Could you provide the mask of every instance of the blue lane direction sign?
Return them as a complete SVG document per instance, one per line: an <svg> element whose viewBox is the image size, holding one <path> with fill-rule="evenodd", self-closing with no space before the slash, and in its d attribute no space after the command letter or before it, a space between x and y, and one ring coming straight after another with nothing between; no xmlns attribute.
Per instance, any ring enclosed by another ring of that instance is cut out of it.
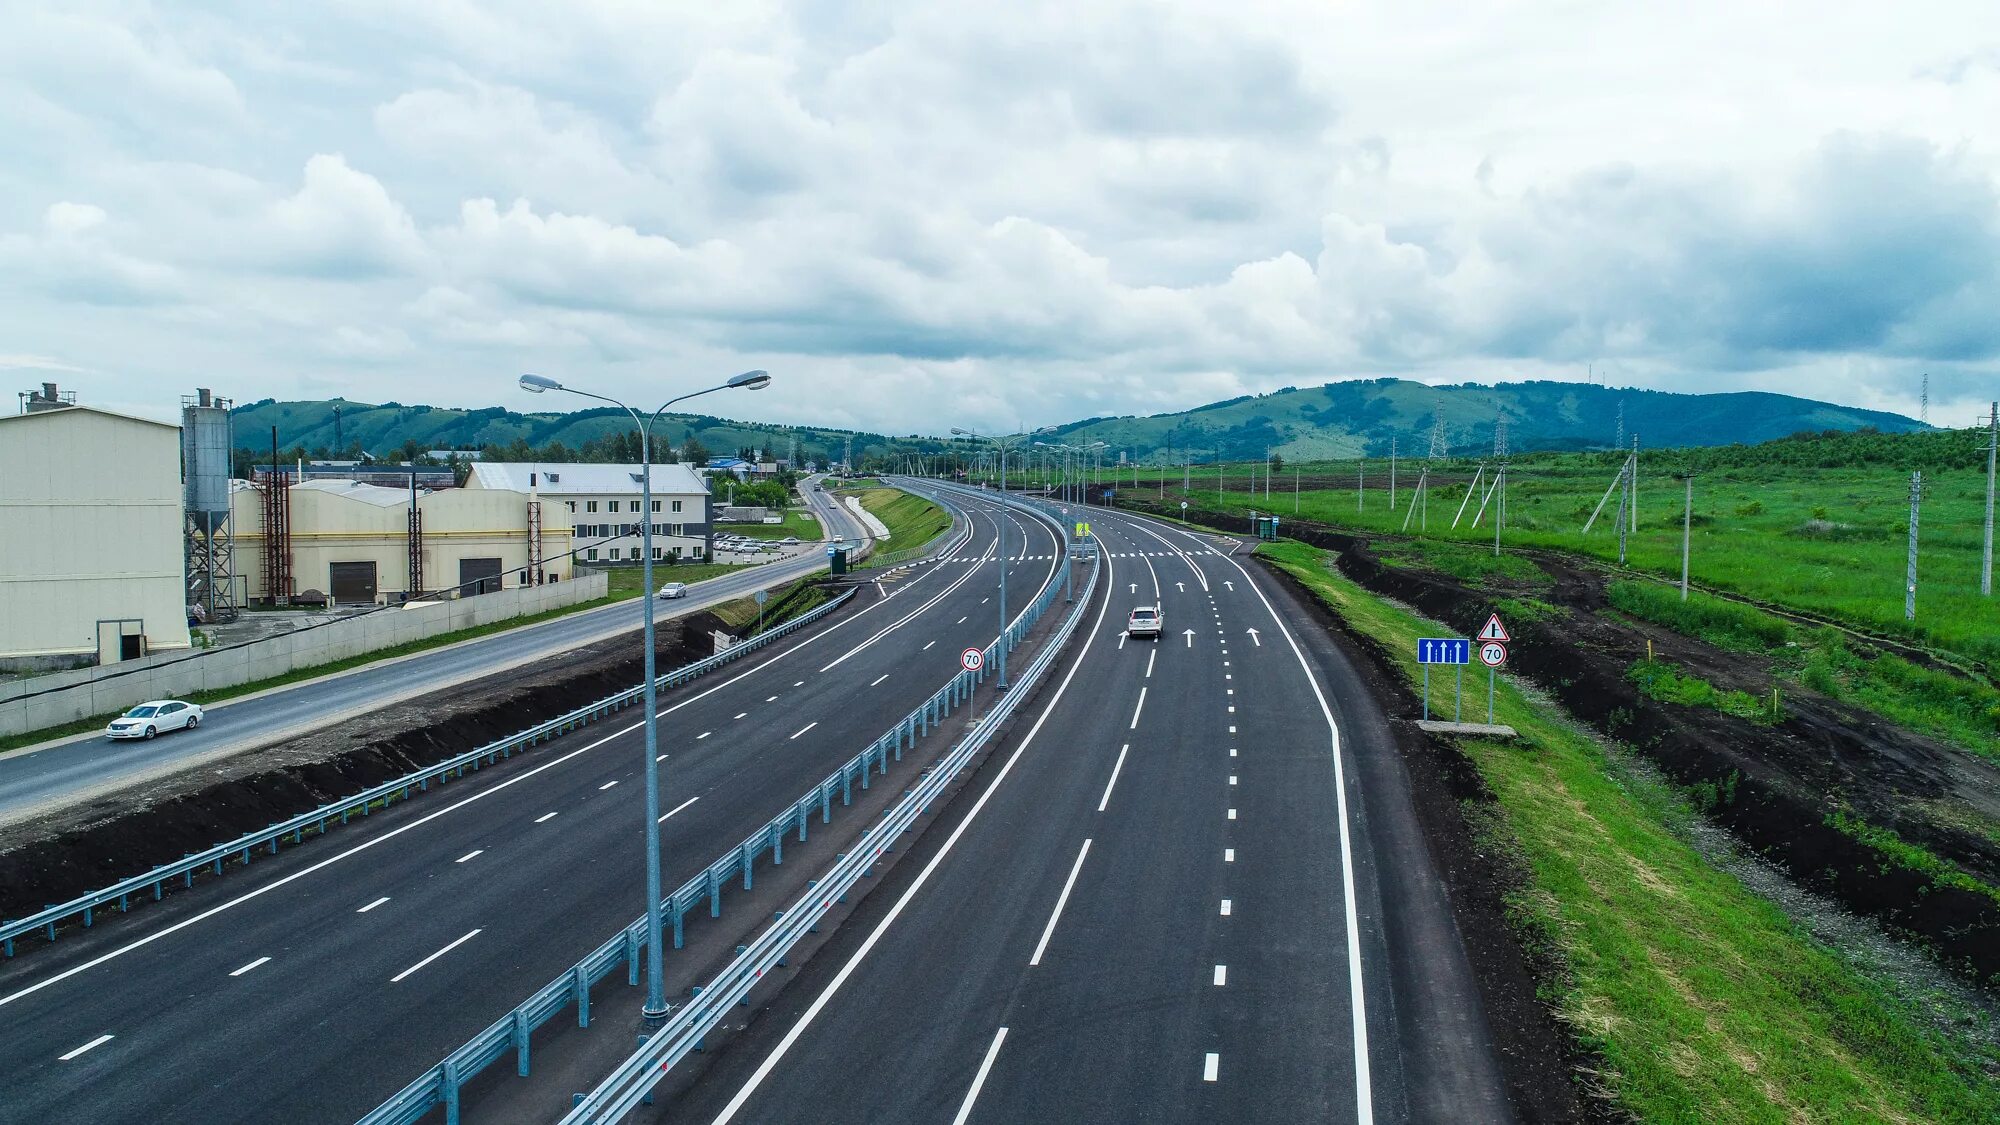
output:
<svg viewBox="0 0 2000 1125"><path fill-rule="evenodd" d="M1472 662L1472 644L1467 638L1426 638L1418 641L1418 658L1420 664L1445 664L1466 665Z"/></svg>

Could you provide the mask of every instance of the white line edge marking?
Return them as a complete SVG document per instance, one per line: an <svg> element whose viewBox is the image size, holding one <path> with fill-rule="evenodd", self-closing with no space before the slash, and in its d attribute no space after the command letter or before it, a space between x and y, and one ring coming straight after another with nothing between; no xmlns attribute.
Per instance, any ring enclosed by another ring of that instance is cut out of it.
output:
<svg viewBox="0 0 2000 1125"><path fill-rule="evenodd" d="M1234 547L1224 558L1242 575L1291 649L1313 691L1330 732L1343 880L1345 925L1347 941L1357 1097L1358 1125L1373 1125L1372 1104L1372 1078L1369 1061L1366 1008L1352 849L1339 728L1324 694L1291 630L1284 623L1264 593L1234 556Z"/></svg>
<svg viewBox="0 0 2000 1125"><path fill-rule="evenodd" d="M399 982L430 964L480 933L482 929L476 928L443 947L391 979L391 983Z"/></svg>
<svg viewBox="0 0 2000 1125"><path fill-rule="evenodd" d="M476 849L470 852L456 860L455 863L462 864L484 853L482 849Z"/></svg>
<svg viewBox="0 0 2000 1125"><path fill-rule="evenodd" d="M390 901L390 896L382 896L362 907L357 909L356 913L366 913Z"/></svg>
<svg viewBox="0 0 2000 1125"><path fill-rule="evenodd" d="M74 1049L67 1053L59 1056L59 1061L67 1062L113 1039L115 1035L109 1034L103 1034L83 1045Z"/></svg>
<svg viewBox="0 0 2000 1125"><path fill-rule="evenodd" d="M739 1112L840 989L928 881L1032 743L1064 695L1087 656L1103 624L1115 578L1115 568L1106 555L1107 593L1076 657L1048 704L981 796L887 914L719 1114L711 1125L725 1125Z"/></svg>
<svg viewBox="0 0 2000 1125"><path fill-rule="evenodd" d="M660 822L662 822L687 808L698 801L701 797L697 796L688 799L658 818Z"/></svg>
<svg viewBox="0 0 2000 1125"><path fill-rule="evenodd" d="M257 968L271 960L270 956L264 956L256 959L229 973L230 978L239 977Z"/></svg>
<svg viewBox="0 0 2000 1125"><path fill-rule="evenodd" d="M1205 1057L1203 1068L1203 1081L1211 1083L1218 1081L1219 1065L1219 1054L1210 1051Z"/></svg>
<svg viewBox="0 0 2000 1125"><path fill-rule="evenodd" d="M818 725L818 721L814 721L790 736L788 740L794 740L812 729Z"/></svg>
<svg viewBox="0 0 2000 1125"><path fill-rule="evenodd" d="M553 811L535 819L534 823L538 824L543 823L559 815L558 812Z"/></svg>
<svg viewBox="0 0 2000 1125"><path fill-rule="evenodd" d="M1129 747L1128 743L1122 745L1112 771L1097 809L1100 813L1104 812L1108 805L1108 801L1118 778Z"/></svg>
<svg viewBox="0 0 2000 1125"><path fill-rule="evenodd" d="M1053 935L1069 896L1090 848L1091 840L1085 838L1078 856L1061 891L1048 921L1029 962L1030 967L1038 966Z"/></svg>
<svg viewBox="0 0 2000 1125"><path fill-rule="evenodd" d="M977 1071L973 1081L953 1121L953 1125L965 1125L970 1116L973 1107L1008 1032L1008 1028L1003 1026L998 1028L996 1034Z"/></svg>

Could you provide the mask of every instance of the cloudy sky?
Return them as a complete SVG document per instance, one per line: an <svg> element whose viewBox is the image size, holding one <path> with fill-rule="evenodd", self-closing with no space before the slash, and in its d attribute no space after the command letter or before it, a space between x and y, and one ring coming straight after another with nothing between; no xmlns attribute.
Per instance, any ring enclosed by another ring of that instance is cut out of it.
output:
<svg viewBox="0 0 2000 1125"><path fill-rule="evenodd" d="M1932 374L1935 421L1964 422L2000 385L2000 9L1990 2L1877 4L1309 2L908 4L332 0L311 4L0 3L0 367L18 387L54 378L94 401L156 410L200 384L245 401L272 396L549 408L512 387L522 369L648 402L750 366L770 368L778 387L711 406L735 416L926 432L1174 409L1282 385L1388 374L1446 383L1549 376L1682 390L1767 388L1913 412L1920 374Z"/></svg>

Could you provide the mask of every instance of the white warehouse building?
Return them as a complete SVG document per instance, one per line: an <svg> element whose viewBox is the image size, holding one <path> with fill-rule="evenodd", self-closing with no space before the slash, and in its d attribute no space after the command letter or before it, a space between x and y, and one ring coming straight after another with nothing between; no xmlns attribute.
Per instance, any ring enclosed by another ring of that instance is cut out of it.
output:
<svg viewBox="0 0 2000 1125"><path fill-rule="evenodd" d="M111 662L190 647L185 590L180 426L71 403L50 387L26 401L26 412L0 417L0 668L33 671Z"/></svg>
<svg viewBox="0 0 2000 1125"><path fill-rule="evenodd" d="M465 489L505 489L518 492L538 492L545 505L562 504L574 530L575 561L583 564L642 561L642 466L631 464L479 462L472 465ZM710 557L712 533L707 483L687 465L673 464L651 465L654 561L703 561Z"/></svg>

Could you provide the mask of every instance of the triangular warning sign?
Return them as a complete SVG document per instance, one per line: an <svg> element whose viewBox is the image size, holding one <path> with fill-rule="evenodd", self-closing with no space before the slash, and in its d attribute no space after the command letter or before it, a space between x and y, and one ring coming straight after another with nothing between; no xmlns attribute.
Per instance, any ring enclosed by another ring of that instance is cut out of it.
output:
<svg viewBox="0 0 2000 1125"><path fill-rule="evenodd" d="M1503 644L1511 642L1511 637L1496 613L1490 616L1489 620L1478 635L1480 641L1499 642Z"/></svg>

